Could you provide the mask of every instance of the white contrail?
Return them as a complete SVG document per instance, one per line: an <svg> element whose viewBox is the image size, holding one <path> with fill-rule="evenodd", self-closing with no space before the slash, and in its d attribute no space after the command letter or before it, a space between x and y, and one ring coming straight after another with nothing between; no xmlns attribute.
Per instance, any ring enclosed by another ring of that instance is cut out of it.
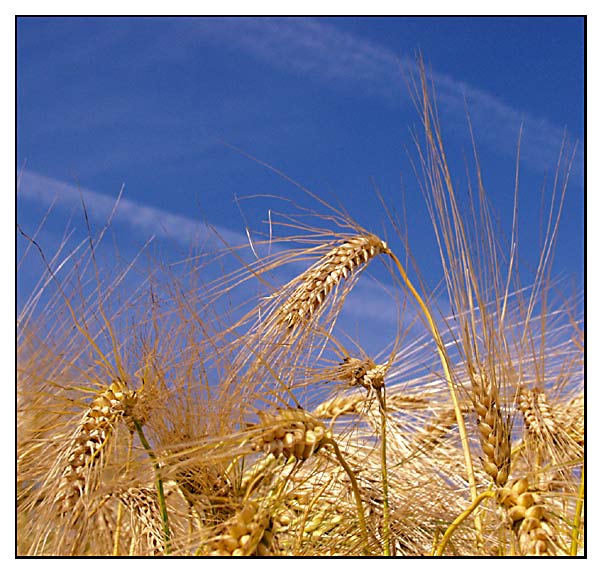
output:
<svg viewBox="0 0 602 574"><path fill-rule="evenodd" d="M414 75L417 69L414 59L405 55L399 55L390 50L352 34L344 32L332 25L318 20L302 18L238 18L192 20L194 33L215 44L244 51L274 67L329 85L334 91L344 89L377 97L398 107L407 92L400 67ZM563 130L544 118L538 117L516 110L494 95L452 77L433 70L432 75L436 89L439 109L447 112L457 124L466 126L466 103L477 137L477 141L510 157L515 157L517 138L521 124L524 126L521 158L537 170L554 168L563 140ZM573 169L574 176L582 175L583 152L579 145ZM575 143L569 136L567 143L570 149Z"/></svg>
<svg viewBox="0 0 602 574"><path fill-rule="evenodd" d="M146 239L153 235L160 238L171 240L188 247L194 242L217 238L214 231L218 233L227 244L234 246L242 245L247 242L245 235L220 226L210 226L202 221L171 213L122 197L112 218L113 222L125 224L136 231ZM69 208L81 207L81 197L83 197L89 217L98 222L105 223L114 209L118 194L113 196L85 189L81 189L74 185L28 171L24 171L20 177L18 196L26 200L32 200L48 207L56 201L56 207Z"/></svg>

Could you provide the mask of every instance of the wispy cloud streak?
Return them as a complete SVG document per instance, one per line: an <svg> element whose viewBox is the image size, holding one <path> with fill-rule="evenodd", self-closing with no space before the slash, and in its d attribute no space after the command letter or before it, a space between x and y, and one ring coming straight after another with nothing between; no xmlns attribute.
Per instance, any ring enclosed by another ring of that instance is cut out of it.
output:
<svg viewBox="0 0 602 574"><path fill-rule="evenodd" d="M228 18L223 20L203 19L194 21L194 31L211 42L244 51L274 67L283 69L341 88L353 88L355 92L380 98L389 102L399 102L406 91L401 68L413 75L418 71L413 58L392 51L320 21L298 18ZM540 170L553 168L560 151L565 131L546 119L518 111L493 95L450 76L433 71L432 75L436 88L439 107L457 122L466 125L466 103L468 108L479 142L507 156L515 156L519 128L523 123L522 159L534 169ZM583 151L579 144L575 158L574 171L577 176L582 175ZM570 148L576 141L568 135L565 142Z"/></svg>
<svg viewBox="0 0 602 574"><path fill-rule="evenodd" d="M20 176L18 195L22 201L36 202L39 206L65 210L81 209L82 196L86 206L86 210L90 219L103 225L113 213L112 222L124 225L136 236L146 241L153 236L171 241L175 241L180 245L187 247L196 242L214 241L217 233L228 244L234 246L248 244L248 239L245 234L220 226L213 226L121 197L116 210L115 205L118 197L89 190L25 170ZM383 297L388 288L367 276L353 290L351 304L344 307L343 318L367 321L375 321L380 325L396 326L397 318L391 312L391 299ZM279 249L276 244L272 249Z"/></svg>
<svg viewBox="0 0 602 574"><path fill-rule="evenodd" d="M146 239L152 236L169 240L187 247L196 242L216 239L215 231L219 234L227 244L235 246L247 243L246 235L220 226L212 226L185 216L175 214L127 199L121 198L112 220L116 223L123 223ZM105 223L114 209L118 195L113 196L85 189L51 178L28 171L24 171L21 176L17 195L23 199L33 201L45 206L55 205L60 208L69 209L81 207L81 201L83 197L89 217L97 222Z"/></svg>

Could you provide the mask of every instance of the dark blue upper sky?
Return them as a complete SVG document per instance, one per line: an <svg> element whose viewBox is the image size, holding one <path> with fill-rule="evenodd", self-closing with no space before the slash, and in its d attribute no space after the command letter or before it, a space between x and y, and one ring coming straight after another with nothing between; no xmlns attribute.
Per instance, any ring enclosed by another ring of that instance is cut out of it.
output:
<svg viewBox="0 0 602 574"><path fill-rule="evenodd" d="M71 186L78 185L87 191L86 200L94 223L99 226L123 183L125 203L118 228L125 246L140 245L152 234L165 241L165 256L176 258L187 251L195 222L206 221L219 227L234 241L244 236L245 223L234 198L256 194L272 194L307 202L296 188L259 164L223 145L225 141L272 165L328 201L340 201L363 226L382 235L385 215L373 192L377 185L389 206L401 212L402 187L407 201L410 246L430 285L442 279L431 225L407 152L416 157L409 129L420 126L399 66L411 71L414 54L420 49L431 68L437 92L443 135L458 193L465 189L464 155L471 154L464 101L472 118L487 191L506 229L510 231L518 131L523 122L519 192L521 257L527 266L536 264L544 180L549 183L543 200L548 202L564 129L570 146L579 141L560 231L555 271L583 286L583 202L584 24L581 18L382 18L255 19L161 18L19 18L17 24L18 169L26 165L19 192L18 221L32 231L54 198L58 200L45 234L49 250L79 202ZM274 199L241 202L248 226L263 231L268 209L283 209Z"/></svg>

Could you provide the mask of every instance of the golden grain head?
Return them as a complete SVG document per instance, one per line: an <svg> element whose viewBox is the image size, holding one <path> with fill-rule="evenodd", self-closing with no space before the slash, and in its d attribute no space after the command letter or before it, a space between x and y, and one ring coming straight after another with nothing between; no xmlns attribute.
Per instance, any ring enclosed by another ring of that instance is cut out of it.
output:
<svg viewBox="0 0 602 574"><path fill-rule="evenodd" d="M262 422L259 427L261 431L253 438L252 445L253 450L260 450L277 458L283 455L286 459L293 457L299 460L305 460L318 451L331 436L331 432L320 422L308 413L300 409L291 409L282 411L276 415L262 414Z"/></svg>
<svg viewBox="0 0 602 574"><path fill-rule="evenodd" d="M311 319L330 293L340 282L359 270L373 258L378 255L387 251L387 245L374 235L369 234L350 238L341 244L335 246L314 265L295 280L298 285L278 312L278 322L286 325L288 329L293 329Z"/></svg>
<svg viewBox="0 0 602 574"><path fill-rule="evenodd" d="M101 465L103 460L102 453L107 446L112 434L114 427L136 400L136 394L128 390L122 382L115 381L94 398L90 407L83 416L72 438L71 443L65 457L65 464L61 476L55 499L59 514L64 515L72 511L76 504L86 491L88 484L90 470Z"/></svg>

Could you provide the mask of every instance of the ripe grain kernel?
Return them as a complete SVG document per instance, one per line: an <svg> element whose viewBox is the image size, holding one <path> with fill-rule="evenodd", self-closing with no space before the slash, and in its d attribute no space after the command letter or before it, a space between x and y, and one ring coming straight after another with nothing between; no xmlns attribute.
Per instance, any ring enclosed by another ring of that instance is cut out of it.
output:
<svg viewBox="0 0 602 574"><path fill-rule="evenodd" d="M521 478L515 482L511 488L512 488L512 490L517 496L522 494L523 493L528 489L529 485L528 480L524 478Z"/></svg>
<svg viewBox="0 0 602 574"><path fill-rule="evenodd" d="M525 513L525 517L528 518L535 518L539 520L543 519L544 511L544 507L541 505L536 505L528 508L527 509Z"/></svg>
<svg viewBox="0 0 602 574"><path fill-rule="evenodd" d="M531 507L534 503L534 497L532 493L528 492L524 492L519 496L517 500L517 504L521 505L527 508Z"/></svg>
<svg viewBox="0 0 602 574"><path fill-rule="evenodd" d="M524 518L525 516L525 511L526 511L524 507L520 505L516 505L516 506L511 507L508 512L508 514L511 519L511 520L515 522Z"/></svg>
<svg viewBox="0 0 602 574"><path fill-rule="evenodd" d="M525 531L530 532L534 530L539 528L541 523L537 518L529 517L531 518L525 518L521 526Z"/></svg>

